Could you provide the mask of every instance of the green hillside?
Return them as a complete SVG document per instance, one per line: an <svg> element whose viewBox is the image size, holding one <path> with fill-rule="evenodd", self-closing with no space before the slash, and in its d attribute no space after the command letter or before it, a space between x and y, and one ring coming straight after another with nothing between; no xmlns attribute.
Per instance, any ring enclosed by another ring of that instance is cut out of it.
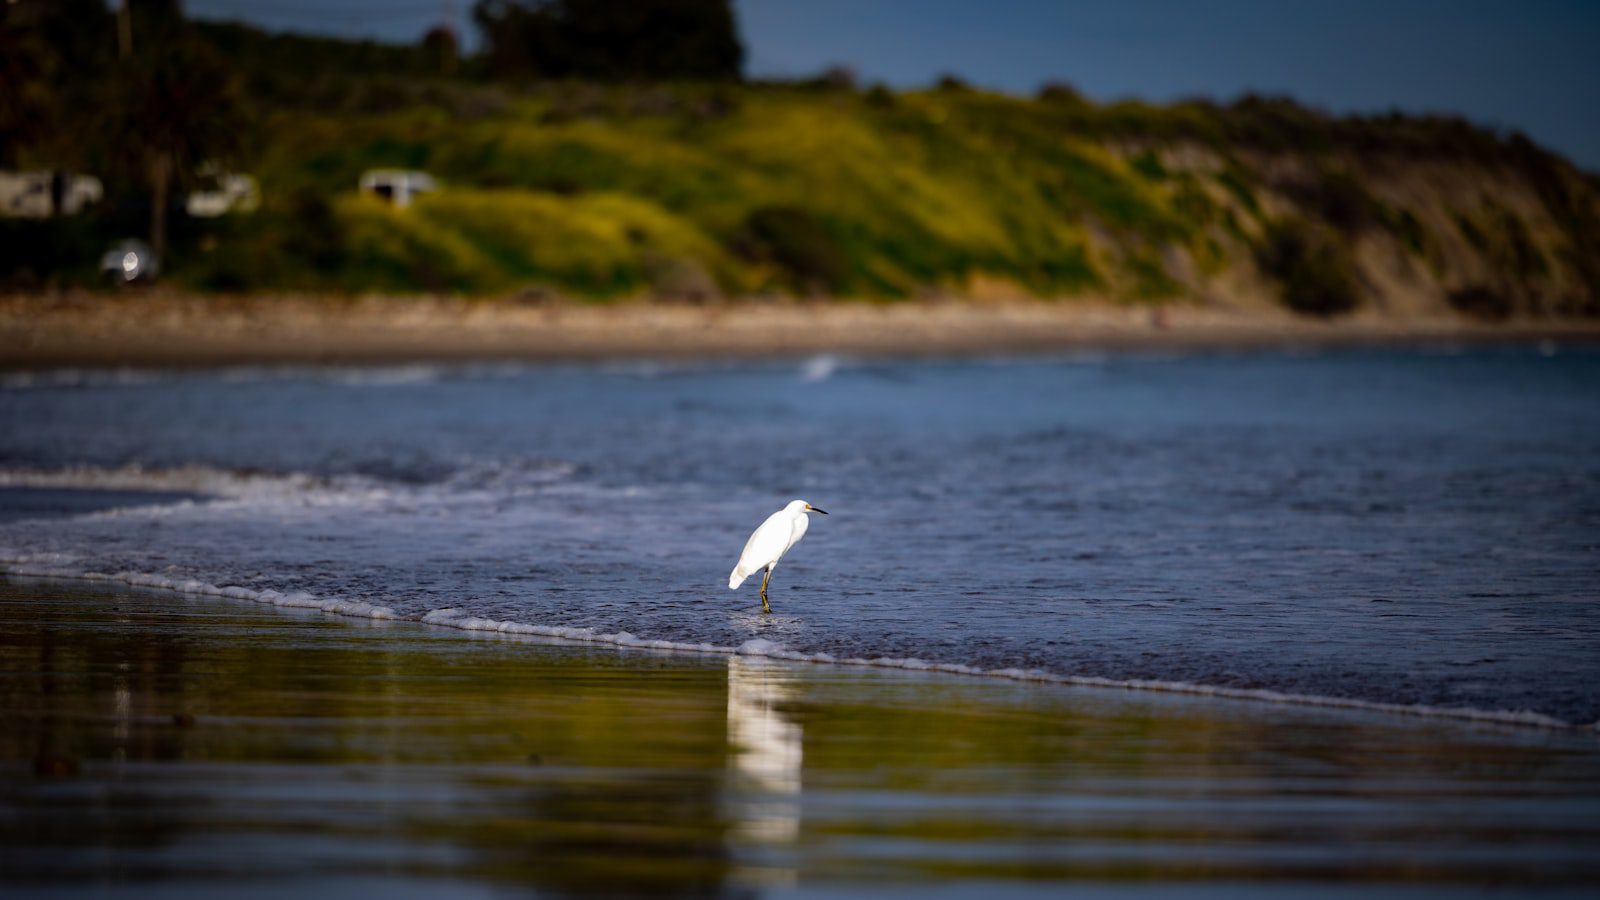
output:
<svg viewBox="0 0 1600 900"><path fill-rule="evenodd" d="M917 92L861 89L838 77L805 84L491 82L468 65L452 77L419 75L415 49L266 36L238 26L209 25L198 32L232 62L249 114L231 165L257 175L264 197L258 214L174 223L169 279L195 289L565 294L585 298L783 295L878 298L1012 294L1051 298L1090 295L1131 302L1283 303L1313 314L1455 306L1476 316L1594 314L1600 310L1600 194L1593 179L1520 137L1506 137L1451 118L1335 118L1282 100L1096 105L1061 87L1024 99L950 84ZM356 191L361 172L376 167L423 169L443 186L402 211ZM50 275L57 280L87 277L81 268ZM43 153L24 149L22 162L43 162Z"/></svg>

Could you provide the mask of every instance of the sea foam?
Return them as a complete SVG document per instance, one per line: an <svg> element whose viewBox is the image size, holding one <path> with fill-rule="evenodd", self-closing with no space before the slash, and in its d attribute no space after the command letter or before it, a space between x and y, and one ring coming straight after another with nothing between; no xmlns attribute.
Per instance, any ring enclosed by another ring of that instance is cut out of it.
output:
<svg viewBox="0 0 1600 900"><path fill-rule="evenodd" d="M0 574L44 578L112 582L191 595L220 597L368 619L407 620L470 632L543 638L563 642L614 646L619 648L778 659L798 663L910 670L961 676L1108 689L1162 692L1247 701L1556 730L1584 729L1600 732L1600 722L1580 725L1528 710L1498 710L1397 703L1162 680L1120 679L1054 673L1037 669L980 667L908 657L837 657L830 654L795 651L768 639L752 639L735 646L653 639L626 632L605 632L591 628L519 622L472 615L453 607L436 609L419 616L399 616L392 607L360 601L208 583L199 580L136 572L102 573L83 568L68 554L19 554L0 552Z"/></svg>

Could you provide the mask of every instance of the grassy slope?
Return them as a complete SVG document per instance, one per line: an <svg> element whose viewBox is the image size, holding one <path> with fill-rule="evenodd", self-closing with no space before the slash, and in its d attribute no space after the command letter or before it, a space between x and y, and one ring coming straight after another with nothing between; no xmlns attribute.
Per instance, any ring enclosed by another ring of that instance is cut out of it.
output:
<svg viewBox="0 0 1600 900"><path fill-rule="evenodd" d="M465 120L428 106L381 114L321 116L300 109L272 114L257 171L269 198L261 225L296 221L338 246L318 267L305 265L304 228L234 226L254 270L233 273L248 282L326 280L348 287L505 291L533 282L603 297L640 290L698 268L729 291L777 290L902 295L930 285L960 290L974 272L1006 278L1040 293L1062 293L1100 285L1108 275L1089 244L1086 215L1103 213L1108 227L1136 242L1189 239L1194 232L1158 185L1100 147L1059 135L1015 99L980 95L907 94L883 109L855 92L812 93L777 89L656 89L662 112L627 110L633 91L572 88L603 108L574 114L562 93L521 98ZM375 166L425 167L448 187L401 213L353 195L360 171ZM986 114L996 117L995 128L974 127Z"/></svg>
<svg viewBox="0 0 1600 900"><path fill-rule="evenodd" d="M975 293L999 283L1039 297L1091 293L1133 300L1257 291L1305 305L1441 303L1470 289L1485 312L1595 312L1600 211L1595 184L1558 158L1450 119L1335 119L1286 103L1093 106L1067 93L1030 100L964 89L903 93L794 86L636 86L548 85L523 89L330 70L314 78L251 83L263 113L252 165L266 194L262 213L201 227L172 274L191 286L492 293L539 287L589 297L779 293L896 297L928 292ZM355 195L360 172L379 166L427 169L447 186L403 212Z"/></svg>

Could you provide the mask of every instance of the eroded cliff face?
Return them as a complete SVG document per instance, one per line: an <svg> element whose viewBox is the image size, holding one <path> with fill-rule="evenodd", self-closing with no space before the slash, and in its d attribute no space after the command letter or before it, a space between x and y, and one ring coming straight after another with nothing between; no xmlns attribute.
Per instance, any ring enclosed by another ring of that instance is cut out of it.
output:
<svg viewBox="0 0 1600 900"><path fill-rule="evenodd" d="M1187 296L1207 305L1241 307L1286 305L1315 315L1360 314L1404 318L1459 314L1479 319L1592 317L1600 315L1600 193L1592 179L1557 157L1532 149L1519 158L1479 160L1346 150L1317 154L1238 150L1224 154L1197 143L1131 143L1114 148L1129 163L1163 171L1171 203L1203 223L1200 239L1163 249L1163 268ZM1119 257L1119 250L1105 245L1104 253Z"/></svg>
<svg viewBox="0 0 1600 900"><path fill-rule="evenodd" d="M1100 300L1132 307L1180 303L1207 309L1383 318L1462 316L1484 321L1600 317L1600 182L1528 140L1444 115L1337 115L1279 97L1098 104L1059 84L1027 97L978 90L953 79L927 90L860 89L848 78L775 83L524 81L422 75L404 49L272 35L237 26L195 26L195 49L227 59L257 136L236 164L259 182L259 210L209 220L175 218L162 268L165 283L195 292L386 293L585 300L654 299L695 303L774 298ZM138 141L107 141L96 116L71 116L0 151L24 168L100 173L107 201L95 213L40 221L0 217L0 290L92 286L99 255L139 225L121 211L151 208ZM400 210L360 187L364 172L424 169L436 186ZM109 60L82 88L112 96L117 67ZM123 149L140 158L108 165Z"/></svg>

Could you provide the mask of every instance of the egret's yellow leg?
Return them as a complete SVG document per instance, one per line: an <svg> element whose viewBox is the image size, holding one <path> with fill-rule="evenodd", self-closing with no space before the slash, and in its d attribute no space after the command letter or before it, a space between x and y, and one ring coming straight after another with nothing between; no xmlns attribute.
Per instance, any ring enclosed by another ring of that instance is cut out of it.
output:
<svg viewBox="0 0 1600 900"><path fill-rule="evenodd" d="M770 613L771 609L768 601L767 592L768 583L770 579L771 569L769 568L765 572L760 592L764 613Z"/></svg>

